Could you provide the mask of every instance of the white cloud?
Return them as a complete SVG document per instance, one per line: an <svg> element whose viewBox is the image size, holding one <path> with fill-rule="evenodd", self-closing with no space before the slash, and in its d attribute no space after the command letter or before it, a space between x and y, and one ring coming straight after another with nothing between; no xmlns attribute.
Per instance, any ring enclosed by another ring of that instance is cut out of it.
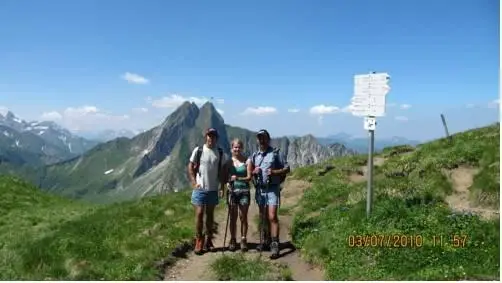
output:
<svg viewBox="0 0 502 283"><path fill-rule="evenodd" d="M84 116L89 114L98 113L98 108L94 106L89 106L85 105L87 106L76 107L78 108L70 107L69 107L64 110L64 114L65 116L74 117L79 117Z"/></svg>
<svg viewBox="0 0 502 283"><path fill-rule="evenodd" d="M245 115L255 115L260 116L272 114L277 113L277 109L273 107L267 106L266 106L255 107L257 108L250 107L246 108L242 114Z"/></svg>
<svg viewBox="0 0 502 283"><path fill-rule="evenodd" d="M78 107L68 107L61 112L55 111L46 112L42 114L41 119L46 120L58 121L62 126L74 131L94 131L98 129L117 128L123 126L122 123L130 118L128 115L115 115L101 110L94 106L85 105Z"/></svg>
<svg viewBox="0 0 502 283"><path fill-rule="evenodd" d="M348 105L346 106L341 109L341 112L346 113L351 113L352 109L352 105Z"/></svg>
<svg viewBox="0 0 502 283"><path fill-rule="evenodd" d="M319 115L330 114L336 113L340 111L339 107L333 106L328 106L321 104L323 105L320 105L314 106L310 108L310 113L313 114Z"/></svg>
<svg viewBox="0 0 502 283"><path fill-rule="evenodd" d="M133 107L132 112L137 113L147 113L149 111L148 108L142 107L136 107L138 108L134 108Z"/></svg>
<svg viewBox="0 0 502 283"><path fill-rule="evenodd" d="M4 106L0 106L0 115L5 116L6 116L9 110L8 108Z"/></svg>
<svg viewBox="0 0 502 283"><path fill-rule="evenodd" d="M163 97L155 100L150 97L147 98L147 101L149 101L153 107L160 108L175 108L187 101L193 102L199 106L200 106L210 100L204 97L184 97L180 95L176 94L172 95ZM224 103L221 101L219 101L219 105L220 104Z"/></svg>
<svg viewBox="0 0 502 283"><path fill-rule="evenodd" d="M44 112L41 117L42 120L46 120L53 121L61 120L63 116L58 112L56 111L52 111L48 112Z"/></svg>
<svg viewBox="0 0 502 283"><path fill-rule="evenodd" d="M288 109L288 112L291 113L297 113L301 111L298 109Z"/></svg>
<svg viewBox="0 0 502 283"><path fill-rule="evenodd" d="M223 115L224 113L224 111L220 109L216 109L220 115Z"/></svg>
<svg viewBox="0 0 502 283"><path fill-rule="evenodd" d="M224 104L224 99L219 98L221 99L216 99L216 103L219 104Z"/></svg>
<svg viewBox="0 0 502 283"><path fill-rule="evenodd" d="M405 122L408 121L408 118L404 116L396 116L395 119L396 120Z"/></svg>
<svg viewBox="0 0 502 283"><path fill-rule="evenodd" d="M396 103L386 103L386 107L395 107L396 105Z"/></svg>
<svg viewBox="0 0 502 283"><path fill-rule="evenodd" d="M411 105L407 104L402 104L401 103L400 108L404 110L411 108Z"/></svg>
<svg viewBox="0 0 502 283"><path fill-rule="evenodd" d="M469 104L468 105L467 103L466 108L473 108L477 105L471 103Z"/></svg>
<svg viewBox="0 0 502 283"><path fill-rule="evenodd" d="M148 84L149 82L149 80L142 76L137 74L126 72L122 77L123 79L132 84Z"/></svg>

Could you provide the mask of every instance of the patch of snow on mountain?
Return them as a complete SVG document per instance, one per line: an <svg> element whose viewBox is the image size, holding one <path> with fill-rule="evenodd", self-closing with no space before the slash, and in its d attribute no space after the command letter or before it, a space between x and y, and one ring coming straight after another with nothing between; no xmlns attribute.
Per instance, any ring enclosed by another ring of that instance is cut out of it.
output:
<svg viewBox="0 0 502 283"><path fill-rule="evenodd" d="M71 143L72 142L68 143L68 146L70 153L74 153L72 151Z"/></svg>
<svg viewBox="0 0 502 283"><path fill-rule="evenodd" d="M39 131L38 135L42 135L45 131L43 130L41 131Z"/></svg>
<svg viewBox="0 0 502 283"><path fill-rule="evenodd" d="M14 121L18 123L22 123L22 120L18 119L20 118L14 117L13 120Z"/></svg>
<svg viewBox="0 0 502 283"><path fill-rule="evenodd" d="M3 134L8 137L12 137L12 134L7 131L3 131Z"/></svg>
<svg viewBox="0 0 502 283"><path fill-rule="evenodd" d="M104 175L107 175L113 172L114 170L115 169L111 169L106 171L105 170Z"/></svg>
<svg viewBox="0 0 502 283"><path fill-rule="evenodd" d="M17 140L15 142L16 147L20 147L20 142L21 141Z"/></svg>

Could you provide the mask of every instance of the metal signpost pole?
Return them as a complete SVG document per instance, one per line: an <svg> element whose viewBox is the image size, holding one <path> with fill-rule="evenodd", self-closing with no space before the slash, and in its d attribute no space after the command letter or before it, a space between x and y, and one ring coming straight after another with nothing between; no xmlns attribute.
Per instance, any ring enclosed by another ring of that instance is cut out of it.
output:
<svg viewBox="0 0 502 283"><path fill-rule="evenodd" d="M368 130L369 134L369 145L367 176L367 192L366 211L366 215L369 216L370 215L372 210L373 194L373 165L374 143L374 132L373 128ZM369 119L374 119L374 117L369 117Z"/></svg>
<svg viewBox="0 0 502 283"><path fill-rule="evenodd" d="M368 131L369 137L367 171L367 188L366 211L367 218L371 214L373 202L373 166L374 144L374 134L376 127L376 117L381 117L385 115L386 96L390 89L388 82L390 78L387 73L377 73L373 72L365 75L356 75L354 78L354 96L350 107L353 115L364 117L364 129Z"/></svg>

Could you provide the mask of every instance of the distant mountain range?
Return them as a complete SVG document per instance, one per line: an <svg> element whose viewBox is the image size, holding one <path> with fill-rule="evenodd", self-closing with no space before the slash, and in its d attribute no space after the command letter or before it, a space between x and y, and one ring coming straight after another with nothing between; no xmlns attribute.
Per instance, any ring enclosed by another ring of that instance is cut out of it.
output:
<svg viewBox="0 0 502 283"><path fill-rule="evenodd" d="M0 161L20 165L28 164L32 165L49 164L62 161L80 155L99 143L75 135L53 122L45 121L40 122L36 121L27 122L15 116L15 114L9 111L5 115L0 114Z"/></svg>
<svg viewBox="0 0 502 283"><path fill-rule="evenodd" d="M359 153L368 153L369 149L369 138L357 138L345 133L340 133L338 134L332 135L325 137L316 137L317 141L321 144L326 145L337 143L342 144L349 148L353 149ZM421 143L421 141L414 140L410 140L402 137L382 138L376 137L374 145L375 151L380 151L385 148L394 146L407 144L408 145L415 146Z"/></svg>
<svg viewBox="0 0 502 283"><path fill-rule="evenodd" d="M208 102L200 108L193 103L185 102L164 120L160 125L131 137L120 137L96 145L79 155L71 155L69 159L44 166L34 166L41 163L26 164L16 169L11 162L14 158L0 162L0 172L8 172L21 175L46 190L66 196L100 202L116 201L136 198L148 195L179 190L188 187L186 167L190 153L195 146L203 144L203 130L209 127L215 127L220 133L220 145L228 155L232 138L239 138L245 143L245 154L249 154L257 148L255 132L225 124L223 119L212 104ZM355 154L355 152L341 144L322 145L311 134L302 137L292 138L286 137L274 138L272 146L280 148L292 168L317 163L329 158ZM46 123L42 129L39 122L25 123L11 114L6 120L18 123L9 125L12 132L17 127L16 133L29 133L30 138L40 140L49 129ZM88 140L74 136L52 123L51 129L57 130L56 138L66 132L66 139L60 138L64 143L64 147L45 140L43 144L36 144L35 148L41 148L45 145L44 152L50 150L74 150L74 138L87 145ZM20 140L16 135L10 138L13 141Z"/></svg>
<svg viewBox="0 0 502 283"><path fill-rule="evenodd" d="M174 191L188 187L186 167L190 153L195 146L203 144L203 130L209 127L215 127L220 133L220 145L228 155L232 138L240 138L244 143L246 156L257 148L255 132L245 129L225 124L223 119L212 104L208 102L200 108L193 103L185 102L159 125L149 130L136 132L125 130L100 132L91 139L75 135L53 122L43 121L26 122L10 112L0 116L0 173L12 173L21 175L44 189L66 196L104 202L131 199L158 193ZM299 137L286 136L273 139L272 146L280 148L292 168L318 163L330 158L367 152L367 139L354 138L344 133L321 138L310 135ZM376 140L376 149L399 144L419 144L399 137L385 140Z"/></svg>

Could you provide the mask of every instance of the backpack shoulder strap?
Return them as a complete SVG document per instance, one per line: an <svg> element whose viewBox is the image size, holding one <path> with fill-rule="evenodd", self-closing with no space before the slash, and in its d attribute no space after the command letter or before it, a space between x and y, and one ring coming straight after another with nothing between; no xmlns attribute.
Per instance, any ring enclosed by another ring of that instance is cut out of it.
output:
<svg viewBox="0 0 502 283"><path fill-rule="evenodd" d="M201 157L203 152L203 147L199 146L197 146L196 149L197 150L196 153L194 161L194 165L196 170L196 174L200 173L199 172L200 164Z"/></svg>
<svg viewBox="0 0 502 283"><path fill-rule="evenodd" d="M195 162L196 164L200 164L200 160L203 152L203 147L199 146L195 147L197 148L197 150L195 158Z"/></svg>
<svg viewBox="0 0 502 283"><path fill-rule="evenodd" d="M251 158L251 162L253 166L257 166L255 164L255 160L257 153L256 151L252 153Z"/></svg>
<svg viewBox="0 0 502 283"><path fill-rule="evenodd" d="M279 161L279 153L280 149L278 148L274 148L273 151L273 159L274 165L277 165Z"/></svg>

